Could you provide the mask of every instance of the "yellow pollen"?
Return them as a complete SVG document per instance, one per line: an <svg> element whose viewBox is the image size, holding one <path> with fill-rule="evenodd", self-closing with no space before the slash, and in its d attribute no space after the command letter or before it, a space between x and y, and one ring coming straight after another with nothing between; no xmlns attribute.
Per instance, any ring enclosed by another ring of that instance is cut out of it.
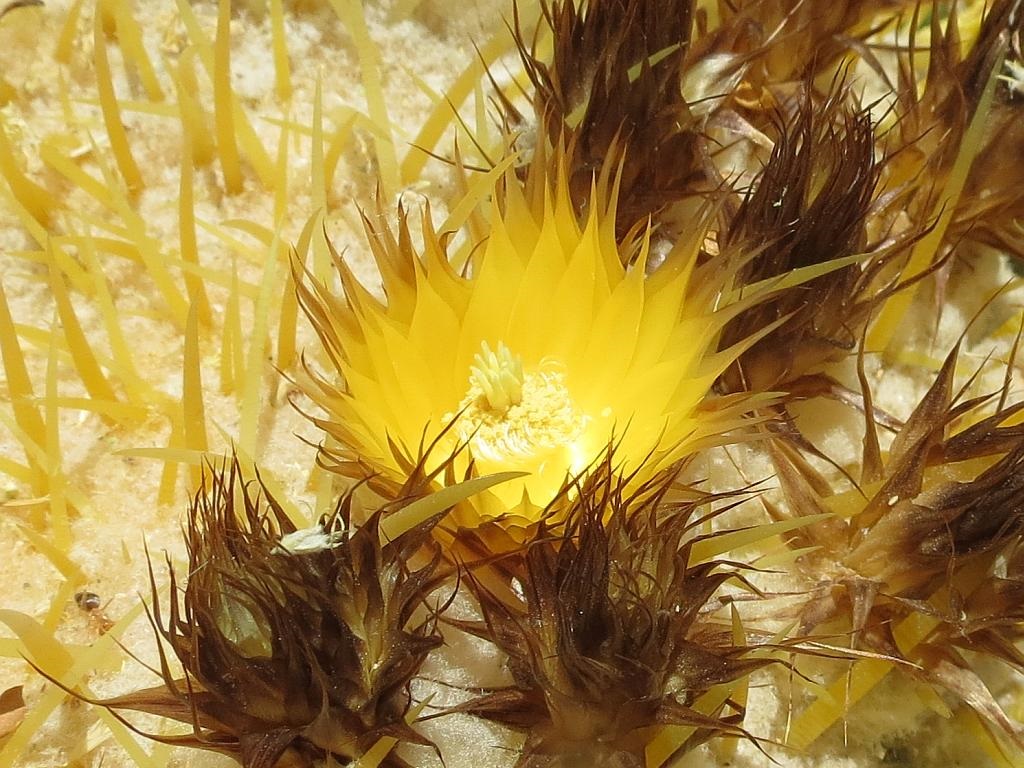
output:
<svg viewBox="0 0 1024 768"><path fill-rule="evenodd" d="M565 374L557 369L523 373L522 360L500 342L495 353L485 342L471 369L468 392L459 405L461 414L455 429L461 441L468 442L476 459L487 461L527 463L522 469L539 471L550 454L572 445L581 437L590 419L577 408L567 387Z"/></svg>

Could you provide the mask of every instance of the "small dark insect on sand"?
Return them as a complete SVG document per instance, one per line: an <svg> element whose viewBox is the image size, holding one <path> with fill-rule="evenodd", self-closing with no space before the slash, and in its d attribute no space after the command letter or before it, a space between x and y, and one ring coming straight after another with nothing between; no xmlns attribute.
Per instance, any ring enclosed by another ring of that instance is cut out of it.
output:
<svg viewBox="0 0 1024 768"><path fill-rule="evenodd" d="M104 634L112 627L114 622L108 618L103 610L106 606L99 595L90 591L80 591L75 593L74 598L76 604L84 613L88 614L91 626L96 629L98 634Z"/></svg>

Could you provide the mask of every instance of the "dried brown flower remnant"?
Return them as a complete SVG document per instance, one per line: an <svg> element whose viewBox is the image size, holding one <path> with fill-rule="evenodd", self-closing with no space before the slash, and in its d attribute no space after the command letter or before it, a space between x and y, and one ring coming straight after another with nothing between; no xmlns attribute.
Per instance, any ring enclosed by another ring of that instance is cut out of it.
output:
<svg viewBox="0 0 1024 768"><path fill-rule="evenodd" d="M846 40L892 89L890 110L880 102L864 107L854 88L833 86L822 96L821 80L767 84L773 89L772 108L759 117L747 109L747 117L773 139L773 151L736 215L723 228L718 244L754 253L742 281L747 283L781 274L801 264L863 252L863 262L793 290L735 320L733 334L785 316L784 324L743 356L721 383L727 391L780 386L803 396L828 390L834 382L798 379L852 348L871 310L884 306L869 337L869 348L886 346L909 295L887 305L893 294L952 261L946 258L966 241L974 240L1015 251L1021 237L1013 219L1021 204L1020 185L993 169L994 157L1006 157L991 143L993 135L1004 139L1011 152L1015 141L1004 112L990 113L989 100L1012 24L1014 2L999 1L984 10L976 29L962 41L958 8L915 7L903 15L878 16L878 28L854 46L852 30ZM981 128L991 114L1001 116L988 135ZM789 37L780 30L778 46L788 56ZM886 72L879 61L895 61L895 73Z"/></svg>
<svg viewBox="0 0 1024 768"><path fill-rule="evenodd" d="M0 740L11 733L20 725L28 711L23 698L23 686L15 686L0 693Z"/></svg>
<svg viewBox="0 0 1024 768"><path fill-rule="evenodd" d="M250 768L314 766L331 759L347 762L361 755L383 736L428 745L403 719L410 705L409 684L428 652L442 643L434 614L423 602L436 585L439 551L429 535L436 518L381 545L379 527L383 515L402 506L402 501L378 510L359 528L352 528L352 495L343 496L335 511L314 528L298 531L263 484L243 482L237 463L207 473L191 507L186 534L190 575L183 591L172 569L169 610L164 613L154 583L152 621L185 669L185 678L175 679L161 650L163 685L102 702L107 708L136 710L168 717L193 725L193 734L161 740L226 753ZM397 768L406 762L392 755L380 764Z"/></svg>
<svg viewBox="0 0 1024 768"><path fill-rule="evenodd" d="M577 3L566 0L552 0L543 4L543 15L553 34L554 48L550 62L545 62L522 28L516 28L517 45L533 88L539 146L570 146L567 167L572 201L581 209L589 202L593 177L608 173L622 160L617 230L621 235L700 185L705 187L699 124L682 95L683 62L689 46L693 12L693 0L606 0ZM504 105L512 123L521 119L509 102Z"/></svg>
<svg viewBox="0 0 1024 768"><path fill-rule="evenodd" d="M728 2L718 2L713 10L703 9L696 23L702 34L695 35L695 45L700 56L709 53L743 55L744 82L738 93L740 103L754 105L751 97L757 94L766 96L768 105L773 99L761 90L785 88L793 84L823 79L827 81L843 63L853 57L856 42L890 19L914 4L914 0L838 0L834 2L807 2L800 0L735 0ZM717 25L708 23L717 19Z"/></svg>
<svg viewBox="0 0 1024 768"><path fill-rule="evenodd" d="M696 502L674 503L667 498L674 478L665 474L627 495L625 481L616 477L609 459L564 492L567 519L550 527L543 525L524 547L518 569L505 564L506 581L498 591L470 577L484 615L483 622L453 622L471 633L490 640L506 655L514 682L455 707L527 733L518 766L643 766L649 726L671 724L694 726L694 735L678 748L680 753L718 734L747 736L741 727L743 708L728 701L723 709L704 713L693 706L701 694L714 686L735 681L768 662L745 657L749 648L734 644L731 627L714 622L706 614L716 592L732 574L716 562L691 562Z"/></svg>
<svg viewBox="0 0 1024 768"><path fill-rule="evenodd" d="M743 285L782 276L798 268L847 257L868 251L867 222L879 170L874 158L874 130L868 113L850 110L848 89L838 85L824 103L818 104L808 95L802 98L792 119L779 115L778 140L754 188L748 192L734 217L719 237L722 248L752 255L737 276ZM882 292L877 276L882 266L906 247L873 248L877 253L857 263L782 292L778 296L740 314L723 333L722 348L784 317L784 323L747 350L725 375L720 385L727 391L770 389L795 382L802 376L819 372L824 364L844 355L855 345L855 333Z"/></svg>
<svg viewBox="0 0 1024 768"><path fill-rule="evenodd" d="M982 147L967 179L958 217L966 223L967 236L973 241L1000 249L1018 259L1024 259L1024 230L1020 227L1024 216L1024 192L1020 183L1020 162L1024 155L1024 92L1020 81L1024 59L1024 17L1018 4L1015 17L1007 20L1011 41L1004 66L1009 73L994 94L994 102L986 120L986 134Z"/></svg>
<svg viewBox="0 0 1024 768"><path fill-rule="evenodd" d="M954 646L969 651L985 653L1001 659L1020 671L1024 671L1024 657L1018 645L1024 637L1024 543L1018 539L1001 553L1005 564L997 573L991 574L969 595L964 595L949 607L957 609L949 613L938 633L949 654ZM1013 485L1019 487L1024 480L1015 477Z"/></svg>
<svg viewBox="0 0 1024 768"><path fill-rule="evenodd" d="M871 223L879 233L899 228L906 219L921 227L945 213L952 215L937 259L964 238L1000 242L985 223L986 216L1004 217L998 228L1006 228L1005 214L1014 211L1019 185L1014 175L985 173L992 168L992 151L1004 157L1006 147L992 143L1004 135L1005 116L989 113L989 87L1000 72L1019 0L998 0L988 5L970 46L963 46L958 7L954 3L944 21L938 12L931 13L925 32L921 7L914 8L909 39L901 43L896 32L897 62L895 78L879 69L877 74L891 84L895 101L893 109L895 128L879 135L879 148L887 158ZM998 121L987 132L979 129L994 118Z"/></svg>
<svg viewBox="0 0 1024 768"><path fill-rule="evenodd" d="M812 546L816 551L801 558L801 568L819 585L809 592L801 615L804 633L833 620L843 621L860 647L920 664L923 676L953 692L987 720L1024 745L1019 727L1010 722L965 659L951 651L954 644L994 656L1020 668L1021 659L1013 644L1020 632L1019 609L1000 614L1007 600L1020 591L1019 568L999 564L1019 550L1024 523L1024 431L1020 424L1024 403L1005 405L1006 391L988 415L984 410L994 398L965 396L965 389L953 390L959 347L950 353L935 380L882 457L875 422L868 415L860 487L834 499L824 495L825 480L793 450L780 442L771 447L787 505L769 508L776 517L824 512L831 507L844 514L803 529L792 541L794 546ZM899 648L893 628L912 612L934 619L935 629L915 648ZM862 378L869 413L872 394Z"/></svg>

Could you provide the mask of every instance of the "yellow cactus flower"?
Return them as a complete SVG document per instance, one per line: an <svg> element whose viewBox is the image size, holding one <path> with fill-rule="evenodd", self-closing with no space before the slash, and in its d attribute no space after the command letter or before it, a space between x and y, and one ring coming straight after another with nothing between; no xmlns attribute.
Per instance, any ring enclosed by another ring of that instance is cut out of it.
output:
<svg viewBox="0 0 1024 768"><path fill-rule="evenodd" d="M498 485L475 504L482 519L513 513L530 521L557 495L567 476L582 472L614 442L620 470L642 480L703 446L722 441L767 394L708 399L713 382L755 337L716 352L720 330L737 312L765 295L770 286L747 286L742 297L732 283L740 256L702 251L711 214L696 220L692 237L675 245L657 269L652 264L649 232L635 232L616 242L613 180L596 181L590 211L580 218L570 202L564 172L541 173L535 160L525 186L510 171L501 179L489 209L489 236L448 254L449 236L436 233L425 213L422 249L414 248L404 213L396 233L368 225L370 242L383 279L384 302L360 285L340 257L336 259L345 295L339 296L317 281L301 280L300 297L343 383L313 372L306 391L327 414L316 421L339 445L325 445L321 460L344 472L353 460L396 479L432 444L435 469L462 445L449 479L473 472L523 471L523 479Z"/></svg>

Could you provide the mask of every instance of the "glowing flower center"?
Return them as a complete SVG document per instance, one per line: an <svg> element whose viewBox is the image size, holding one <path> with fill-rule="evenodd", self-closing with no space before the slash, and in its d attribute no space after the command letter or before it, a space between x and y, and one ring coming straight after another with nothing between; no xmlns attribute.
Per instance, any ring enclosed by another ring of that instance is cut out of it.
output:
<svg viewBox="0 0 1024 768"><path fill-rule="evenodd" d="M475 388L481 392L490 411L503 415L512 407L521 403L525 379L521 359L513 354L503 342L499 342L497 352L492 351L484 340L481 352L474 356L475 364L471 366L470 383L471 390Z"/></svg>
<svg viewBox="0 0 1024 768"><path fill-rule="evenodd" d="M577 408L567 387L564 372L553 370L524 373L522 360L500 342L495 353L485 341L470 372L468 391L459 405L460 417L455 428L460 439L469 443L476 458L486 461L503 462L532 459L540 465L535 469L542 469L548 454L572 445L581 437L590 419Z"/></svg>

